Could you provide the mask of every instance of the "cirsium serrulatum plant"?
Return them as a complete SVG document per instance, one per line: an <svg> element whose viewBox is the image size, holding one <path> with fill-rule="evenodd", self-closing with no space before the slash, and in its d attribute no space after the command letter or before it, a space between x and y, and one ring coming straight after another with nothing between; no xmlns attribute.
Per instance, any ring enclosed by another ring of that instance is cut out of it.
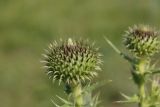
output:
<svg viewBox="0 0 160 107"><path fill-rule="evenodd" d="M159 52L160 48L160 42L159 37L160 35L158 31L156 31L156 29L146 25L140 25L136 26L136 25L133 27L131 27L125 32L124 41L123 41L126 48L131 52L131 56L128 55L122 52L118 49L117 49L115 45L105 37L105 39L110 46L120 55L130 63L132 67L131 71L132 77L134 81L138 88L138 93L137 93L132 97L127 96L123 94L122 94L126 99L126 101L119 101L117 102L124 103L137 103L139 107L160 107L160 89L159 80L154 78L157 73L160 73L160 69L156 69L155 64L152 64L152 56ZM151 84L150 87L151 88L147 90L147 84Z"/></svg>
<svg viewBox="0 0 160 107"><path fill-rule="evenodd" d="M130 97L123 94L122 94L126 99L126 101L117 101L120 103L137 103L139 107L160 107L160 84L158 79L154 79L155 75L159 73L160 73L160 69L157 69L155 63L151 63L153 62L152 59L153 55L154 55L159 52L160 48L160 42L159 38L160 34L156 29L151 27L147 25L136 25L134 26L129 28L125 33L123 42L128 51L130 51L131 55L128 55L122 52L118 49L116 47L109 39L105 37L105 39L110 46L119 54L130 63L132 67L131 71L132 77L134 81L138 88L138 91L134 96ZM150 89L148 89L148 84L150 84Z"/></svg>
<svg viewBox="0 0 160 107"><path fill-rule="evenodd" d="M43 54L44 57L42 62L44 62L47 73L47 74L52 81L58 81L60 86L61 83L65 84L64 85L64 90L68 96L67 100L61 97L57 96L57 98L63 102L63 105L59 105L52 100L52 101L56 107L97 107L99 103L98 99L98 95L92 97L91 93L94 88L99 86L101 84L92 84L91 86L92 79L97 76L99 71L101 71L101 70L100 66L102 62L100 56L101 58L101 54L98 52L98 48L94 48L94 44L89 46L88 41L79 40L79 41L72 40L70 37L68 40L64 40L56 41L49 45L48 49L46 50L45 54Z"/></svg>

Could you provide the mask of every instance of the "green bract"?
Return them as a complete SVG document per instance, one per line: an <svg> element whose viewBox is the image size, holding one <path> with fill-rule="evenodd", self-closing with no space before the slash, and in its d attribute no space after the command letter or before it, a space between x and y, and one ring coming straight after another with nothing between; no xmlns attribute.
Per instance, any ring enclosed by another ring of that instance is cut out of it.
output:
<svg viewBox="0 0 160 107"><path fill-rule="evenodd" d="M125 37L124 39L124 43L127 49L133 53L136 57L149 57L153 55L158 52L160 48L159 33L159 32L152 28L146 25L140 25L136 26L136 25L133 27L128 29L130 30L126 31Z"/></svg>
<svg viewBox="0 0 160 107"><path fill-rule="evenodd" d="M86 80L90 80L97 75L97 71L101 70L99 65L101 64L100 55L97 51L98 51L98 49L94 49L93 46L88 45L87 42L81 41L83 40L77 41L75 41L71 39L69 39L65 41L58 41L61 43L57 43L56 40L54 43L50 44L49 48L47 49L45 54L44 55L45 59L44 57L45 66L47 69L47 73L49 76L49 78L51 78L54 80L58 80L60 84L63 80L64 83L71 84L75 84L84 82Z"/></svg>

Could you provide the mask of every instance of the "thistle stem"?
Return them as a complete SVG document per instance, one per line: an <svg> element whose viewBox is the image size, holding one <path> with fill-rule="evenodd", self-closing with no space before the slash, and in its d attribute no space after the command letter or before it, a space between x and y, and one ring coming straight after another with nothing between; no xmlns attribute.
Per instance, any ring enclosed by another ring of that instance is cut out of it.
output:
<svg viewBox="0 0 160 107"><path fill-rule="evenodd" d="M144 103L145 93L145 87L144 83L142 83L139 88L139 94L140 98L139 107L145 107Z"/></svg>
<svg viewBox="0 0 160 107"><path fill-rule="evenodd" d="M79 84L76 86L75 87L73 90L73 95L75 107L82 107L83 105L83 101L82 88L80 84Z"/></svg>
<svg viewBox="0 0 160 107"><path fill-rule="evenodd" d="M146 60L141 60L139 64L139 70L141 81L138 85L139 87L139 96L140 98L139 107L145 107L145 102L144 102L146 94L145 91L145 78L144 80L145 76L144 78L145 74L144 76L145 72L146 67L145 69L147 62L146 64Z"/></svg>

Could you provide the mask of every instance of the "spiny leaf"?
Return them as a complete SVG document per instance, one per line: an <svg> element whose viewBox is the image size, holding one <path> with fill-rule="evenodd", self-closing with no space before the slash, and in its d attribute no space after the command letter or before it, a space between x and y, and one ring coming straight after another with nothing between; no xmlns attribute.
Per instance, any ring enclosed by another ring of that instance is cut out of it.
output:
<svg viewBox="0 0 160 107"><path fill-rule="evenodd" d="M72 103L64 99L57 95L55 96L62 101L64 103L70 105L72 105Z"/></svg>
<svg viewBox="0 0 160 107"><path fill-rule="evenodd" d="M121 101L116 101L116 103L138 103L139 101L139 97L136 95L135 95L131 97L128 96L122 93L120 94L127 100Z"/></svg>
<svg viewBox="0 0 160 107"><path fill-rule="evenodd" d="M51 99L51 102L57 107L61 107L61 106L55 103L54 100Z"/></svg>
<svg viewBox="0 0 160 107"><path fill-rule="evenodd" d="M123 93L120 93L124 98L128 100L132 98L128 96Z"/></svg>
<svg viewBox="0 0 160 107"><path fill-rule="evenodd" d="M106 84L112 82L112 80L108 80L110 81L103 81L95 83L91 85L89 83L85 88L84 86L84 91L90 92L96 89L97 88L98 88L105 85Z"/></svg>
<svg viewBox="0 0 160 107"><path fill-rule="evenodd" d="M159 74L160 73L160 69L156 69L152 71L152 74Z"/></svg>
<svg viewBox="0 0 160 107"><path fill-rule="evenodd" d="M105 41L114 49L116 53L117 53L123 58L130 62L134 62L134 59L120 51L108 38L104 36Z"/></svg>
<svg viewBox="0 0 160 107"><path fill-rule="evenodd" d="M98 103L99 105L101 101L99 101L99 97L100 93L96 94L92 99L93 105L93 107L97 107Z"/></svg>

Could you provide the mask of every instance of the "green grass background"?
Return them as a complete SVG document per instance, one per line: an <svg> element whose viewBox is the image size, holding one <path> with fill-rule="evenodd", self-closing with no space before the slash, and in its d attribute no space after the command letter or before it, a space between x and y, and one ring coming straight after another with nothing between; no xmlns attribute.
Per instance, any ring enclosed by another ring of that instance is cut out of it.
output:
<svg viewBox="0 0 160 107"><path fill-rule="evenodd" d="M105 35L118 46L121 50L125 51L125 50L122 44L122 36L128 27L138 23L154 25L159 28L160 24L160 0L0 0L0 107L54 107L50 100L52 98L57 94L61 96L63 92L62 88L51 82L45 74L40 63L41 55L44 51L42 50L50 43L54 40L71 37L76 38L87 38L92 41L96 41L96 45L100 48L101 53L103 53L103 59L104 63L102 67L103 70L96 81L113 79L113 82L102 87L95 91L101 91L102 106L106 107L134 107L134 105L125 105L112 103L115 101L122 99L119 92L123 92L131 96L136 90L134 83L128 78L131 76L129 71L130 67L128 63L117 55L104 41L103 35Z"/></svg>

